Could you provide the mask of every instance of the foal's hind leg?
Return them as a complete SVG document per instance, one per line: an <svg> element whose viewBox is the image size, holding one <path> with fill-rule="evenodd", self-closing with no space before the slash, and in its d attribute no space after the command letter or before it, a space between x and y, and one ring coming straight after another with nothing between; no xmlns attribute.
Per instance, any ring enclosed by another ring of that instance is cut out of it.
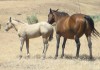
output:
<svg viewBox="0 0 100 70"><path fill-rule="evenodd" d="M90 54L90 58L91 60L93 58L92 53L92 45L91 38L91 34L90 36L85 36L87 37L88 45Z"/></svg>
<svg viewBox="0 0 100 70"><path fill-rule="evenodd" d="M43 60L46 56L46 54L48 47L48 42L47 38L43 38L44 47L43 52Z"/></svg>
<svg viewBox="0 0 100 70"><path fill-rule="evenodd" d="M53 38L53 34L54 32L53 29L49 37L49 40L50 42Z"/></svg>
<svg viewBox="0 0 100 70"><path fill-rule="evenodd" d="M66 43L66 38L64 38L62 46L62 53L61 58L63 58L64 54L65 45Z"/></svg>
<svg viewBox="0 0 100 70"><path fill-rule="evenodd" d="M30 57L29 52L29 40L30 39L26 38L26 47L27 53L27 57Z"/></svg>
<svg viewBox="0 0 100 70"><path fill-rule="evenodd" d="M76 57L79 57L80 45L80 41L77 35L75 37L76 46L77 48Z"/></svg>

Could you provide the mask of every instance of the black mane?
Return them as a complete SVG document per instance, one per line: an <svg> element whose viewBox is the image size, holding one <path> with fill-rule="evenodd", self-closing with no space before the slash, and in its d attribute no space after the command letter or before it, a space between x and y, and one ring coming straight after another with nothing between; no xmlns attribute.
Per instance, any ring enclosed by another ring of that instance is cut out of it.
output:
<svg viewBox="0 0 100 70"><path fill-rule="evenodd" d="M69 14L65 12L58 11L57 10L56 15L61 16L69 16Z"/></svg>

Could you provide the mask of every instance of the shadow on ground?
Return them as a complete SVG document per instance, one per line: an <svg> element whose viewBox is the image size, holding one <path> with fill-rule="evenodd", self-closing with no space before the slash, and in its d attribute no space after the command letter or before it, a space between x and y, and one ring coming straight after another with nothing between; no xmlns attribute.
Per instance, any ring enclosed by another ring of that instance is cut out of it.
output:
<svg viewBox="0 0 100 70"><path fill-rule="evenodd" d="M65 55L64 58L57 57L59 58L56 59L67 59L65 60L69 59L67 60L73 60L73 59L77 60L88 61L93 61L100 60L100 56L96 57L93 57L93 59L91 59L90 60L89 55L83 54L84 55L80 55L78 58L74 56L70 55ZM30 58L28 58L29 59L41 59L42 56L38 54L34 56L30 56ZM47 59L55 59L54 56L49 56L47 57L45 58ZM23 58L27 59L25 55Z"/></svg>

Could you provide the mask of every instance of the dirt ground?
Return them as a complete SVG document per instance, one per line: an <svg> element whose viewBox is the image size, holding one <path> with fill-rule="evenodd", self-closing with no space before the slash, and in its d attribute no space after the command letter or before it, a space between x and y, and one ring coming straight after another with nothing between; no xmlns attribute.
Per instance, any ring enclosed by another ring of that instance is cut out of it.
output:
<svg viewBox="0 0 100 70"><path fill-rule="evenodd" d="M2 26L1 25L0 36L0 70L75 70L100 70L100 38L97 38L99 39L93 37L92 39L93 45L93 52L94 60L90 61L89 58L89 49L88 49L86 37L83 35L80 40L81 42L80 56L77 60L75 57L76 49L74 40L68 40L66 44L65 52L65 56L62 60L60 57L61 53L61 44L59 50L59 55L58 59L55 60L54 58L56 47L56 39L54 34L54 39L50 42L49 43L49 47L47 52L47 56L45 60L43 60L41 59L43 47L42 39L41 37L33 39L30 40L30 53L31 55L29 59L26 58L26 48L24 44L23 51L23 57L20 61L18 56L19 54L19 50L20 42L16 32L12 29L8 32L6 32L4 31L5 23L8 21L9 17L12 17L22 21L27 22L25 18L33 13L35 13L36 14L40 22L41 21L47 21L47 17L50 8L54 9L58 9L58 7L60 11L64 11L69 13L70 15L76 13L82 13L90 15L100 14L100 0L7 0L0 0L0 23ZM95 27L100 33L100 22L96 22L98 23L95 23ZM78 3L78 1L80 2L80 5ZM80 11L79 9L79 5L80 7ZM61 43L62 45L62 40Z"/></svg>

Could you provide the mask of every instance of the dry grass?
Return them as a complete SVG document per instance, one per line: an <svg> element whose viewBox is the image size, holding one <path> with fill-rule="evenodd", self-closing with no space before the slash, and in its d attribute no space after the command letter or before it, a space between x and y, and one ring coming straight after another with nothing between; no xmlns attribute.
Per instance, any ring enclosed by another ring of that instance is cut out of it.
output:
<svg viewBox="0 0 100 70"><path fill-rule="evenodd" d="M57 9L58 8L62 11L69 12L67 13L72 14L78 12L79 12L78 7L76 0L39 0L4 0L2 1L0 0L0 23L2 26L0 32L0 70L37 70L75 70L73 69L82 70L100 70L100 38L96 39L97 38L92 38L93 46L93 52L94 60L92 61L88 60L89 51L88 50L87 41L84 35L81 39L81 41L80 58L78 59L75 58L76 47L75 47L76 45L74 41L75 40L68 40L66 44L65 53L66 54L64 59L62 59L60 58L61 52L61 46L60 44L59 56L57 60L54 59L56 44L56 40L55 35L53 41L49 42L49 47L47 53L47 57L45 60L41 60L43 46L42 39L41 37L33 39L30 40L30 52L31 56L30 59L27 59L26 56L26 48L24 44L23 53L23 58L20 60L18 59L20 42L16 32L13 29L8 32L5 32L4 29L5 24L10 16L23 21L27 22L26 17L34 12L37 16L40 22L41 21L47 21L47 17L49 10L49 8ZM100 14L100 8L99 10L100 5L100 1L98 0L90 0L84 1L86 0L80 0L81 10L81 12L87 14L91 15ZM97 30L100 32L100 24L99 22L95 24ZM62 44L62 41L61 42Z"/></svg>

